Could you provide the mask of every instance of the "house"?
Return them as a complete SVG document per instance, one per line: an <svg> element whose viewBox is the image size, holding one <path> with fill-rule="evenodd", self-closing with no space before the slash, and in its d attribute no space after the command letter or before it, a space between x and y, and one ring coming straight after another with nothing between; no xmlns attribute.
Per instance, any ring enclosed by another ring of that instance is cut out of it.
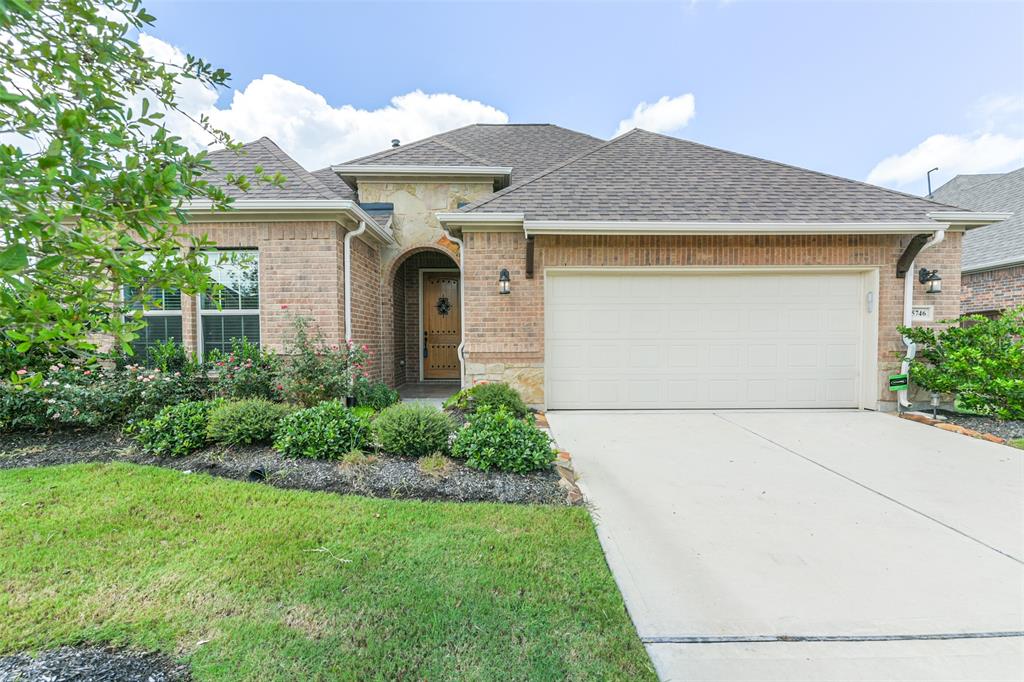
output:
<svg viewBox="0 0 1024 682"><path fill-rule="evenodd" d="M242 157L226 151L210 155L217 172L249 172L257 165L288 178L283 187L260 185L237 199L231 212L215 212L199 202L190 206L190 229L231 250L233 260L213 272L226 293L222 306L171 293L168 307L149 313L153 331L141 343L170 335L202 353L243 336L284 351L294 314L310 316L328 338L366 344L375 352L374 374L391 385L425 381L507 381L521 390L529 403L550 408L881 407L893 405L887 379L905 352L896 326L912 317L904 293L934 309L934 320L955 317L959 311L959 265L964 231L1006 216L977 213L844 179L637 129L608 141L552 125L471 125L309 173L267 138L245 145ZM916 266L941 273L943 291L929 294L918 281Z"/></svg>
<svg viewBox="0 0 1024 682"><path fill-rule="evenodd" d="M935 191L933 195L934 200L971 210L1013 212L1012 217L983 229L973 230L964 237L962 257L961 292L961 314L980 314L993 317L1006 309L1024 305L1024 167L1016 170L1001 174L958 175Z"/></svg>

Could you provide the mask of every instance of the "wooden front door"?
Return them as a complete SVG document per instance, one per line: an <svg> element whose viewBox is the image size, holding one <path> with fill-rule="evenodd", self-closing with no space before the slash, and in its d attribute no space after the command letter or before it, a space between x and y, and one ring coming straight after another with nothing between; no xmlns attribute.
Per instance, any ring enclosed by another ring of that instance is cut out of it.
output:
<svg viewBox="0 0 1024 682"><path fill-rule="evenodd" d="M421 300L423 341L421 350L422 358L422 375L424 379L460 379L460 371L457 349L460 342L461 330L459 272L422 272L422 296Z"/></svg>

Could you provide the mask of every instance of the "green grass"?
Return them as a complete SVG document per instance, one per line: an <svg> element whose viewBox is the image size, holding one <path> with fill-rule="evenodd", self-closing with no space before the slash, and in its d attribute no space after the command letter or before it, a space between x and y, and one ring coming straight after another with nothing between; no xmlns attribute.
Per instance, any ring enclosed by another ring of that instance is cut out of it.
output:
<svg viewBox="0 0 1024 682"><path fill-rule="evenodd" d="M127 464L93 464L0 472L0 654L87 642L159 650L190 662L196 680L460 679L527 680L654 679L648 658L631 625L586 511L580 508L392 501L299 492Z"/></svg>
<svg viewBox="0 0 1024 682"><path fill-rule="evenodd" d="M1021 449L1024 449L1024 439L1012 439L1007 442L1010 446Z"/></svg>

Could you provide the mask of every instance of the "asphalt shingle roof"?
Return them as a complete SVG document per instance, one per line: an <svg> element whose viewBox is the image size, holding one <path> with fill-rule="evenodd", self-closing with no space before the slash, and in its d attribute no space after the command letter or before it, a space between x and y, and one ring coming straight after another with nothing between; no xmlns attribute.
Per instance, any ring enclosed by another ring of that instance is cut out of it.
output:
<svg viewBox="0 0 1024 682"><path fill-rule="evenodd" d="M550 124L473 124L406 145L400 146L347 162L345 165L382 165L495 166L512 168L512 182L528 178L568 159L604 143L602 139Z"/></svg>
<svg viewBox="0 0 1024 682"><path fill-rule="evenodd" d="M476 213L523 212L529 220L697 221L718 222L870 222L883 221L916 222L927 220L925 213L952 208L928 200L871 185L637 129L587 151L562 164L469 205L462 210Z"/></svg>
<svg viewBox="0 0 1024 682"><path fill-rule="evenodd" d="M964 209L980 211L1013 212L1014 216L1002 222L969 231L965 236L962 257L962 270L981 269L1002 263L1011 264L1024 262L1024 167L1004 174L959 175L932 193L936 200L955 205Z"/></svg>
<svg viewBox="0 0 1024 682"><path fill-rule="evenodd" d="M351 189L348 196L343 196L306 170L267 137L263 137L255 141L245 144L237 151L225 149L212 152L207 156L214 170L204 176L209 182L222 188L230 196L236 199L327 199L352 198ZM270 174L281 173L286 179L281 187L253 181L248 192L243 192L228 184L224 179L227 174L246 175L252 180L255 166L261 166L264 173Z"/></svg>

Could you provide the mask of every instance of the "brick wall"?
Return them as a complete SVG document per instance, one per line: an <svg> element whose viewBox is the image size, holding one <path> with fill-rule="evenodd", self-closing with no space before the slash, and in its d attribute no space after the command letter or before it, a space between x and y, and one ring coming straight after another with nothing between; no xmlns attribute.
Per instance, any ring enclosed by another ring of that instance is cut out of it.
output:
<svg viewBox="0 0 1024 682"><path fill-rule="evenodd" d="M220 248L256 249L259 253L260 304L260 325L262 346L280 353L285 351L292 337L294 317L301 315L311 319L328 343L342 343L344 339L344 230L332 221L288 222L191 223L187 228L191 233L206 236ZM377 249L361 239L352 239L353 333L356 343L367 344L379 358L384 330L381 319L380 258ZM184 344L189 348L197 349L197 304L194 298L185 296L182 303ZM375 361L371 374L379 378L381 362Z"/></svg>
<svg viewBox="0 0 1024 682"><path fill-rule="evenodd" d="M291 335L293 316L298 315L309 317L322 331L327 339L340 340L343 335L343 320L337 313L341 299L339 242L341 229L332 221L314 222L192 223L188 229L194 234L206 234L219 248L251 248L259 251L260 311L261 335L263 346L282 353ZM184 297L182 306L184 340L186 347L197 349L196 302L192 297Z"/></svg>
<svg viewBox="0 0 1024 682"><path fill-rule="evenodd" d="M358 238L353 238L350 243L352 247L351 261L352 273L351 279L352 293L352 337L355 344L368 346L372 354L369 372L374 379L382 379L382 366L383 339L385 332L383 321L381 303L381 273L380 256L377 249ZM340 283L340 299L339 314L342 330L344 330L344 247L342 238L339 242L339 261L338 276Z"/></svg>
<svg viewBox="0 0 1024 682"><path fill-rule="evenodd" d="M962 314L990 313L1024 305L1024 265L981 272L962 273L961 305Z"/></svg>
<svg viewBox="0 0 1024 682"><path fill-rule="evenodd" d="M902 321L903 281L895 277L895 263L911 237L894 235L742 236L536 236L534 280L525 280L525 239L521 232L466 233L465 291L467 380L504 380L518 383L531 403L543 403L544 305L543 294L544 268L564 266L624 267L721 266L852 265L879 268L879 400L894 400L880 379L898 366L903 347L896 327ZM915 281L915 303L934 305L936 321L958 316L960 233L949 233L944 243L921 255L917 265L941 270L945 292L928 296L921 285ZM504 297L498 293L497 278L501 267L510 270L512 294Z"/></svg>

